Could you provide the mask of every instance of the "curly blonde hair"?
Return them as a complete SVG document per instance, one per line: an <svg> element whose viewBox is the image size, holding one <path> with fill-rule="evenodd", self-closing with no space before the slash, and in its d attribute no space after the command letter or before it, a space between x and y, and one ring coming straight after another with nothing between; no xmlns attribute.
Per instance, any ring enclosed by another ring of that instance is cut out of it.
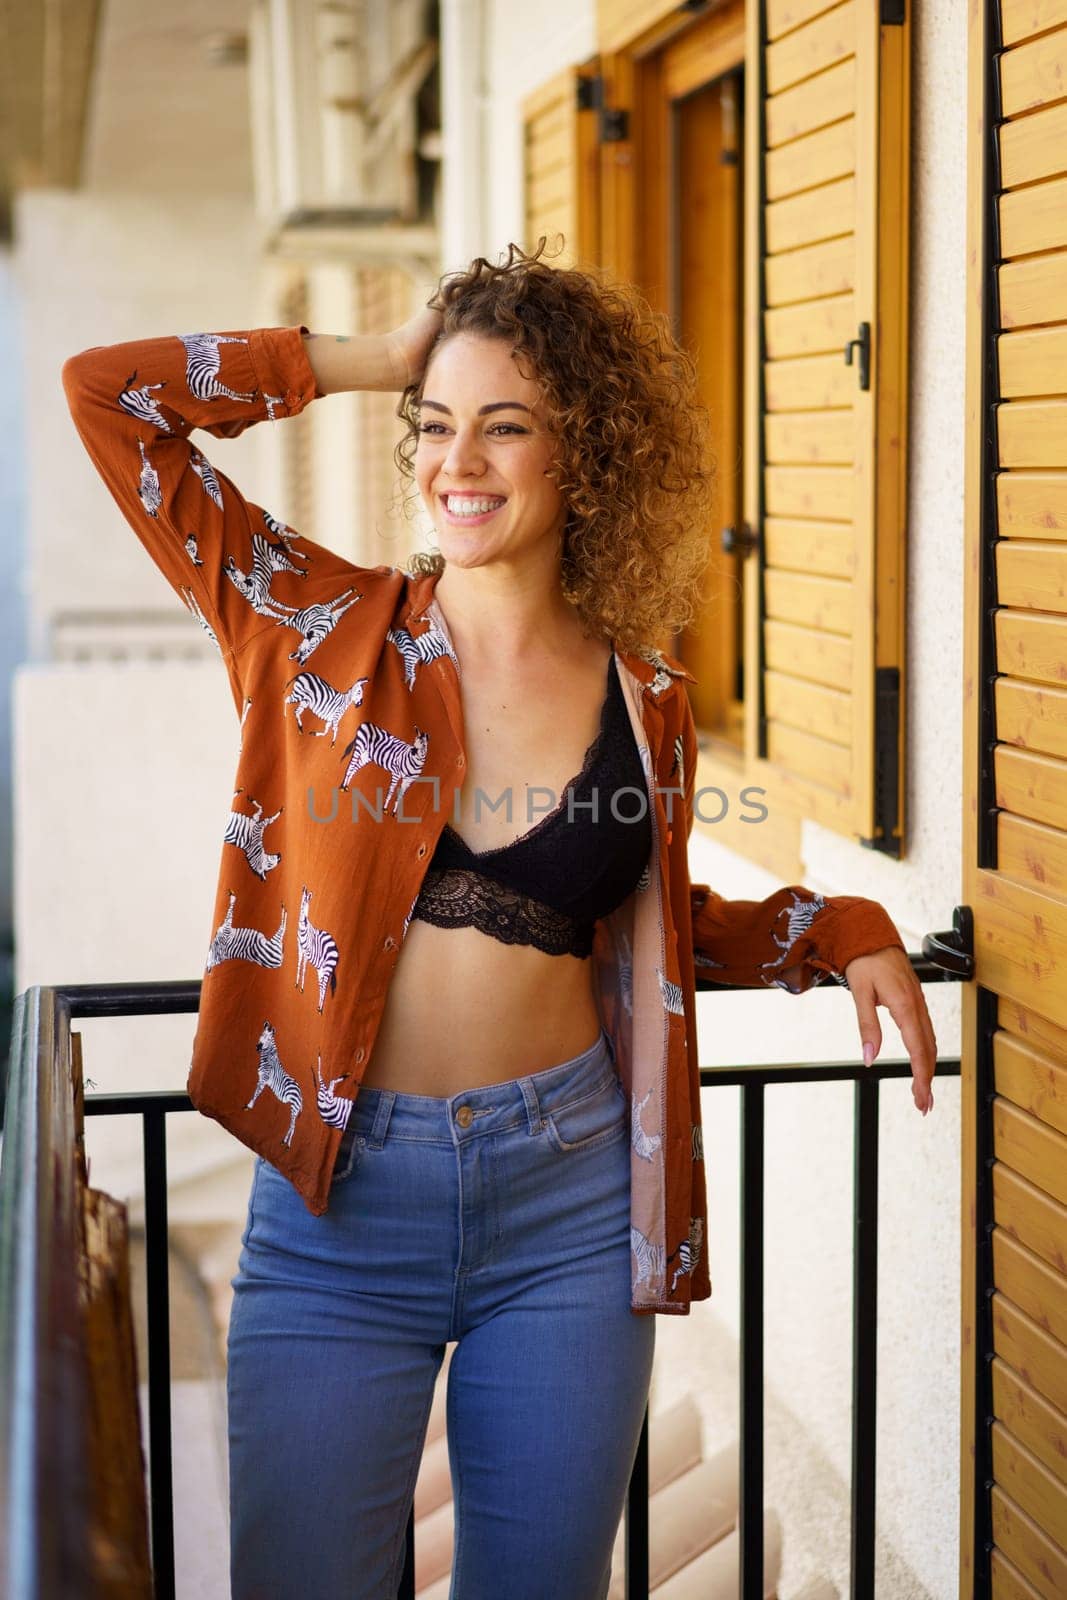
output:
<svg viewBox="0 0 1067 1600"><path fill-rule="evenodd" d="M547 242L543 235L532 255L512 243L500 266L478 256L468 269L443 278L430 305L443 312L443 324L426 361L449 338L462 332L507 341L541 387L546 423L557 441L557 463L552 475L567 505L560 562L562 591L580 614L586 635L613 638L623 651L663 646L690 623L707 597L701 582L708 570L713 471L706 408L699 402L694 361L673 337L667 318L653 310L634 288L608 283L600 271L554 267L541 259ZM407 425L393 457L412 494L423 376L404 389L395 414ZM410 557L407 570L414 576L443 571L446 561L437 547Z"/></svg>

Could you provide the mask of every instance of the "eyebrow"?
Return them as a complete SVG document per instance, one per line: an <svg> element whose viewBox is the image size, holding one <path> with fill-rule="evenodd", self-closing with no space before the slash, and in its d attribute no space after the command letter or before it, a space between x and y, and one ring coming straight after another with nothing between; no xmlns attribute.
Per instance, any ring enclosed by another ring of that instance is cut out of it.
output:
<svg viewBox="0 0 1067 1600"><path fill-rule="evenodd" d="M530 413L530 407L517 402L495 402L483 406L478 409L477 415L482 415L504 409L518 409ZM423 398L420 403L422 407L433 409L451 415L451 409L440 403Z"/></svg>

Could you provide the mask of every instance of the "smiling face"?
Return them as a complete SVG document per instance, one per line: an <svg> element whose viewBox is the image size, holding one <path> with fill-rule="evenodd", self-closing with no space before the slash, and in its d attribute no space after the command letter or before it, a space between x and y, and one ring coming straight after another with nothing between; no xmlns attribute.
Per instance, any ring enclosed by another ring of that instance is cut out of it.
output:
<svg viewBox="0 0 1067 1600"><path fill-rule="evenodd" d="M564 499L547 472L555 456L555 441L545 425L538 385L520 366L507 342L462 332L451 337L434 351L424 376L415 464L416 483L434 524L445 562L462 567L480 566L489 561L514 561L548 544L555 553L567 514Z"/></svg>

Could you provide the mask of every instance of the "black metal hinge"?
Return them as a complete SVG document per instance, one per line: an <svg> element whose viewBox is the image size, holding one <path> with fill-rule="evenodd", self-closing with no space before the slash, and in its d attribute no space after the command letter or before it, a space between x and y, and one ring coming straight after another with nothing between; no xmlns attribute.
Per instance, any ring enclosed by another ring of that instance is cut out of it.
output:
<svg viewBox="0 0 1067 1600"><path fill-rule="evenodd" d="M906 0L880 0L879 20L881 25L904 25L906 18Z"/></svg>
<svg viewBox="0 0 1067 1600"><path fill-rule="evenodd" d="M578 110L599 109L602 103L603 89L603 78L599 75L578 76L576 87L576 102Z"/></svg>
<svg viewBox="0 0 1067 1600"><path fill-rule="evenodd" d="M876 668L875 699L875 821L878 832L874 838L861 838L859 842L867 847L898 858L901 853L901 839L894 834L899 818L898 792L899 784L900 679L899 669L894 667Z"/></svg>
<svg viewBox="0 0 1067 1600"><path fill-rule="evenodd" d="M577 109L582 110L596 110L599 115L599 136L602 143L621 142L629 138L629 111L607 107L604 102L604 82L601 74L578 77L576 88Z"/></svg>

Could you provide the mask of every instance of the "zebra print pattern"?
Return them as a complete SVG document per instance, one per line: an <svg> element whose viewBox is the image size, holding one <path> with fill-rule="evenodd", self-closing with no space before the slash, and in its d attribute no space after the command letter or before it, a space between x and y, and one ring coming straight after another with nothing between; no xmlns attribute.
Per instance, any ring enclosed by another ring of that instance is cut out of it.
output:
<svg viewBox="0 0 1067 1600"><path fill-rule="evenodd" d="M682 735L678 734L675 739L673 747L673 763L671 771L671 777L677 772L677 786L684 795L685 785L684 745Z"/></svg>
<svg viewBox="0 0 1067 1600"><path fill-rule="evenodd" d="M191 589L182 587L180 593L187 608L198 622L221 656L223 652L216 635L210 624L204 615Z"/></svg>
<svg viewBox="0 0 1067 1600"><path fill-rule="evenodd" d="M286 706L293 705L297 731L303 733L301 717L306 711L323 721L325 725L321 730L312 730L316 737L331 734L331 747L335 744L340 722L349 708L363 705L364 686L370 681L369 677L361 677L346 690L335 689L326 679L311 671L305 671L290 680L291 692L283 702L283 717Z"/></svg>
<svg viewBox="0 0 1067 1600"><path fill-rule="evenodd" d="M316 1076L317 1085L316 1098L317 1110L326 1126L345 1130L353 1105L352 1099L334 1095L335 1086L346 1078L349 1074L343 1074L333 1079L326 1085L323 1079L321 1065L321 1055L317 1056Z"/></svg>
<svg viewBox="0 0 1067 1600"><path fill-rule="evenodd" d="M406 936L407 930L419 898L418 892L413 900L402 926L401 943Z"/></svg>
<svg viewBox="0 0 1067 1600"><path fill-rule="evenodd" d="M342 754L350 757L340 789L347 791L356 772L371 764L377 765L389 773L391 781L385 801L387 811L395 790L394 815L413 779L421 774L426 761L429 735L415 726L413 742L408 743L374 723L363 722Z"/></svg>
<svg viewBox="0 0 1067 1600"><path fill-rule="evenodd" d="M138 438L138 445L141 461L141 467L138 484L138 494L146 514L155 519L162 502L159 477L155 469L151 464L146 454L144 441Z"/></svg>
<svg viewBox="0 0 1067 1600"><path fill-rule="evenodd" d="M239 393L228 388L218 377L221 359L220 344L248 344L248 339L220 334L199 333L177 336L186 349L186 380L190 393L198 399L206 401L225 397L235 401L251 404L255 398L255 393Z"/></svg>
<svg viewBox="0 0 1067 1600"><path fill-rule="evenodd" d="M642 870L635 887L638 893L644 892L649 887L651 880L651 871L650 864L646 863L645 867Z"/></svg>
<svg viewBox="0 0 1067 1600"><path fill-rule="evenodd" d="M631 1149L641 1159L651 1161L662 1144L661 1134L648 1134L642 1124L641 1115L652 1092L651 1087L639 1103L631 1092Z"/></svg>
<svg viewBox="0 0 1067 1600"><path fill-rule="evenodd" d="M633 1009L633 981L632 966L628 961L619 964L619 990L622 1002L628 1016L632 1017Z"/></svg>
<svg viewBox="0 0 1067 1600"><path fill-rule="evenodd" d="M244 1109L252 1110L264 1090L269 1090L281 1104L288 1106L290 1113L288 1130L282 1140L283 1146L290 1147L297 1118L302 1111L303 1101L299 1084L285 1070L280 1060L276 1046L274 1030L268 1019L257 1043L258 1061L257 1085L252 1097Z"/></svg>
<svg viewBox="0 0 1067 1600"><path fill-rule="evenodd" d="M682 988L666 978L662 970L657 967L656 971L665 1010L671 1013L684 1016L684 1002Z"/></svg>
<svg viewBox="0 0 1067 1600"><path fill-rule="evenodd" d="M303 886L297 938L298 957L296 985L303 993L308 962L316 969L319 990L318 1011L323 1012L327 984L332 994L336 992L336 969L339 959L338 945L329 933L311 924L308 909L313 891Z"/></svg>
<svg viewBox="0 0 1067 1600"><path fill-rule="evenodd" d="M187 536L184 547L194 566L203 566L204 562L198 555L198 534L194 531Z"/></svg>
<svg viewBox="0 0 1067 1600"><path fill-rule="evenodd" d="M417 668L447 654L459 670L458 659L448 640L431 617L429 629L415 637L404 627L390 627L386 633L386 640L394 645L401 656L404 664L405 681L409 691L414 691Z"/></svg>
<svg viewBox="0 0 1067 1600"><path fill-rule="evenodd" d="M638 1228L631 1224L630 1230L631 1250L636 1260L637 1268L633 1283L635 1289L643 1283L647 1283L651 1292L661 1285L665 1277L664 1246L653 1244Z"/></svg>
<svg viewBox="0 0 1067 1600"><path fill-rule="evenodd" d="M292 628L302 636L296 651L289 652L288 659L303 665L314 650L326 639L336 626L344 612L361 599L363 594L349 587L332 601L312 604L302 609L285 605L270 595L268 585L269 608L260 612L280 624Z"/></svg>
<svg viewBox="0 0 1067 1600"><path fill-rule="evenodd" d="M654 679L645 687L649 693L657 697L670 685L672 677L680 675L679 671L668 664L661 651L654 647L642 647L634 653L657 669Z"/></svg>
<svg viewBox="0 0 1067 1600"><path fill-rule="evenodd" d="M227 914L216 931L208 951L205 972L211 972L215 966L226 960L242 959L266 968L280 968L283 961L283 947L287 913L283 905L279 927L273 935L266 935L252 927L234 927L232 919L237 893L230 891Z"/></svg>
<svg viewBox="0 0 1067 1600"><path fill-rule="evenodd" d="M233 845L242 851L251 869L261 880L265 881L267 874L278 866L282 858L280 853L269 853L264 849L264 831L281 816L283 808L264 818L262 806L249 795L249 803L255 808L253 817L232 810L224 832L223 842ZM239 788L235 794L243 792Z"/></svg>
<svg viewBox="0 0 1067 1600"><path fill-rule="evenodd" d="M701 1124L695 1123L692 1126L692 1161L704 1161L703 1129Z"/></svg>
<svg viewBox="0 0 1067 1600"><path fill-rule="evenodd" d="M679 1278L692 1273L699 1261L703 1238L703 1221L699 1217L690 1219L689 1234L670 1255L667 1260L673 1260L676 1255L680 1261L674 1271L669 1292L674 1293Z"/></svg>
<svg viewBox="0 0 1067 1600"><path fill-rule="evenodd" d="M253 702L252 697L246 697L240 720L240 734L237 754L239 761L243 753L243 743L244 725Z"/></svg>
<svg viewBox="0 0 1067 1600"><path fill-rule="evenodd" d="M298 554L293 549L293 541L304 538L285 523L273 517L265 508L262 513L267 530L273 535L275 540L281 542L291 554ZM310 556L304 555L303 559L310 560Z"/></svg>
<svg viewBox="0 0 1067 1600"><path fill-rule="evenodd" d="M257 613L277 620L277 609L280 604L270 592L274 573L284 570L306 579L308 570L299 568L291 561L288 547L284 541L273 542L261 534L253 533L251 537L252 547L252 571L246 574L237 564L233 556L228 556L225 571L232 584ZM290 611L296 608L282 608Z"/></svg>
<svg viewBox="0 0 1067 1600"><path fill-rule="evenodd" d="M158 402L152 399L152 392L166 387L165 381L154 384L143 383L139 388L131 388L137 375L136 368L127 380L124 389L117 395L117 403L135 420L153 425L163 432L172 435L173 431L159 407Z"/></svg>
<svg viewBox="0 0 1067 1600"><path fill-rule="evenodd" d="M219 510L223 510L223 497L220 483L212 465L200 451L193 449L190 458L190 466L200 479L205 492Z"/></svg>
<svg viewBox="0 0 1067 1600"><path fill-rule="evenodd" d="M779 957L761 964L761 968L779 968L786 964L790 952L797 941L808 930L819 913L825 908L826 902L822 896L813 892L810 900L803 900L794 893L792 897L792 906L784 908L779 914L787 917L786 937L781 939L772 931L772 937L781 952ZM766 982L793 992L783 979L765 978Z"/></svg>

